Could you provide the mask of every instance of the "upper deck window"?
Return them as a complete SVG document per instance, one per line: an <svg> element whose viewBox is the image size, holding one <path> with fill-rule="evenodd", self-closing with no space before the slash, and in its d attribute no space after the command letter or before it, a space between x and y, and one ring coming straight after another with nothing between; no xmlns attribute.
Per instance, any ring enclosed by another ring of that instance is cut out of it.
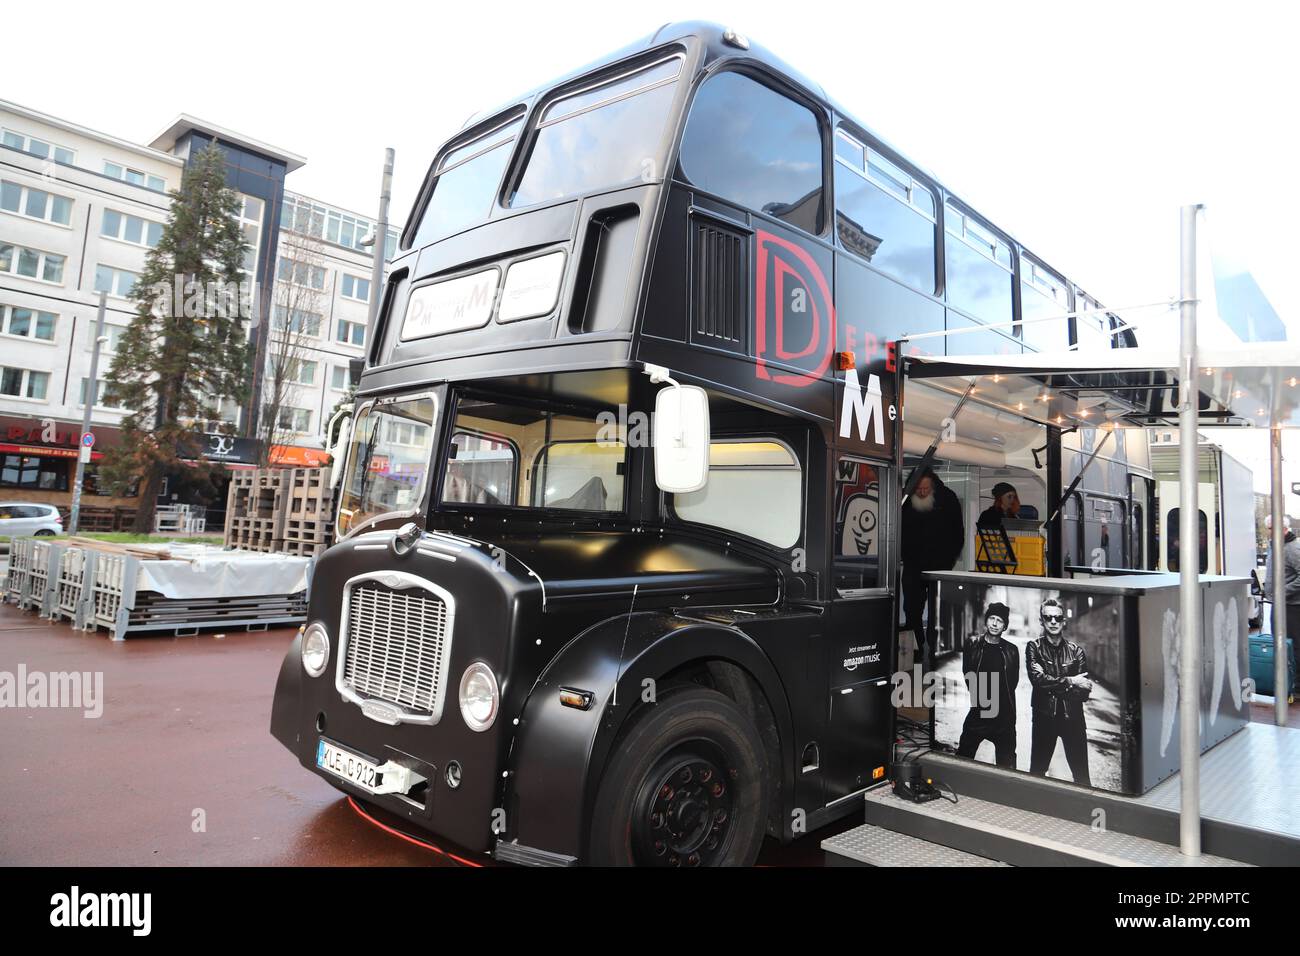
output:
<svg viewBox="0 0 1300 956"><path fill-rule="evenodd" d="M838 130L835 137L835 182L837 231L841 246L865 259L881 270L924 292L933 293L935 289L935 198L932 192L905 170L891 162L844 131Z"/></svg>
<svg viewBox="0 0 1300 956"><path fill-rule="evenodd" d="M520 207L633 182L659 178L654 167L675 93L682 60L676 56L550 103L541 115L524 171L510 197L509 206Z"/></svg>
<svg viewBox="0 0 1300 956"><path fill-rule="evenodd" d="M1044 320L1022 325L1022 338L1027 345L1041 351L1065 349L1068 345L1068 320L1063 316L1070 311L1070 293L1066 281L1027 255L1021 256L1021 320L1038 319ZM1052 315L1060 318L1051 320Z"/></svg>
<svg viewBox="0 0 1300 956"><path fill-rule="evenodd" d="M747 208L760 211L813 234L822 232L824 193L823 184L822 139L817 118L810 109L743 74L729 71L717 74L705 82L696 96L681 145L680 164L685 177L694 185Z"/></svg>
<svg viewBox="0 0 1300 956"><path fill-rule="evenodd" d="M1108 350L1113 346L1109 334L1109 321L1099 301L1076 287L1075 303L1077 311L1083 314L1076 315L1075 321L1076 335L1071 347L1083 351Z"/></svg>
<svg viewBox="0 0 1300 956"><path fill-rule="evenodd" d="M422 215L412 246L417 248L454 234L484 221L489 215L516 137L522 125L522 119L517 119L447 153L439 163L432 193Z"/></svg>
<svg viewBox="0 0 1300 956"><path fill-rule="evenodd" d="M944 209L946 277L947 300L950 304L976 318L992 324L1009 323L1013 320L1012 275L1013 266L1010 245L950 202Z"/></svg>

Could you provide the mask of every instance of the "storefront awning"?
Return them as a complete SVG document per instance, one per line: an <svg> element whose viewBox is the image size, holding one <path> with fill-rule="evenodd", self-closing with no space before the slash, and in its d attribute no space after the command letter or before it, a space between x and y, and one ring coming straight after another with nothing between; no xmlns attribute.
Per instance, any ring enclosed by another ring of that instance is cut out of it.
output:
<svg viewBox="0 0 1300 956"><path fill-rule="evenodd" d="M907 379L959 396L974 382L971 401L1039 423L1070 427L1106 423L1141 425L1173 423L1177 418L1178 354L1174 349L1136 348L1091 352L1030 353L1021 355L907 356L904 367ZM1205 366L1198 371L1201 424L1300 427L1300 345L1286 341L1205 347L1198 351Z"/></svg>

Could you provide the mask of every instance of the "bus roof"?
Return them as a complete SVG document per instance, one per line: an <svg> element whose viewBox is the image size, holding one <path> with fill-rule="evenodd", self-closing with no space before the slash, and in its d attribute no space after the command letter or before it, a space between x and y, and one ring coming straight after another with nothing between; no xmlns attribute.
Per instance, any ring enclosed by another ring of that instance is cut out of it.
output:
<svg viewBox="0 0 1300 956"><path fill-rule="evenodd" d="M1041 264L1075 286L1080 286L1065 271L1058 269L1019 239L1016 235L948 185L930 169L918 162L851 112L829 94L824 87L762 45L741 34L743 47L727 38L737 33L723 25L706 21L681 21L667 23L648 35L592 62L530 90L526 93L490 109L474 113L463 124L461 132L521 104L531 107L536 99L552 89L662 45L694 39L705 47L701 65L705 69L720 59L754 61L781 75L831 112L836 120L845 120L872 139L891 158L941 189L946 196L1002 235Z"/></svg>

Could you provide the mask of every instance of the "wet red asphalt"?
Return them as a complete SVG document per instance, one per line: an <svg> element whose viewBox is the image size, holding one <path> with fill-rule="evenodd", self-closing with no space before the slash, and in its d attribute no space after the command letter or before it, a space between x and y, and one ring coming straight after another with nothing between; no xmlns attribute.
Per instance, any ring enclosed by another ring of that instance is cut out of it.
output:
<svg viewBox="0 0 1300 956"><path fill-rule="evenodd" d="M450 864L444 857L384 832L357 815L344 796L301 766L269 733L269 717L277 672L295 631L208 633L193 637L139 637L115 644L102 632L82 633L0 604L0 671L16 674L20 664L31 672L103 671L105 701L100 718L88 718L78 709L0 707L0 865L419 866ZM783 848L769 839L758 862L765 865L822 866L821 839L859 822L852 818ZM1254 719L1271 721L1271 707L1254 706ZM1292 725L1300 724L1300 708L1294 708ZM195 828L201 810L204 829Z"/></svg>
<svg viewBox="0 0 1300 956"><path fill-rule="evenodd" d="M78 709L0 707L0 865L97 866L109 865L398 866L449 865L445 858L386 833L358 816L343 795L300 766L268 731L276 675L295 630L186 637L138 637L115 643L103 632L83 633L0 604L0 670L15 675L22 664L29 672L103 672L103 716L89 719ZM770 840L760 861L772 865L821 865L820 832L787 849ZM194 829L201 809L205 829ZM467 852L448 844L445 849L470 857Z"/></svg>
<svg viewBox="0 0 1300 956"><path fill-rule="evenodd" d="M20 663L30 672L103 671L105 701L101 718L86 718L81 710L0 708L0 865L438 865L435 854L390 836L358 817L341 794L301 767L267 730L275 679L294 630L174 638L145 637L114 643L103 633L82 633L0 605L0 670L15 674ZM203 811L205 831L195 832L196 810Z"/></svg>

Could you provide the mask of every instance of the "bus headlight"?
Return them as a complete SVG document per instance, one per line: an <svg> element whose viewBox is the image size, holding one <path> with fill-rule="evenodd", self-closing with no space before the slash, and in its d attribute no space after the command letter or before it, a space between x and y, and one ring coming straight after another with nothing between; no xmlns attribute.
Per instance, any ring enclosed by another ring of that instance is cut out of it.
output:
<svg viewBox="0 0 1300 956"><path fill-rule="evenodd" d="M311 677L318 677L323 674L328 664L330 652L330 644L327 630L321 622L315 621L310 624L304 632L301 644L301 650L302 662L305 670Z"/></svg>
<svg viewBox="0 0 1300 956"><path fill-rule="evenodd" d="M471 730L481 732L488 730L492 725L497 714L499 701L499 690L497 681L491 669L484 662L473 662L465 671L459 684L459 699L462 716Z"/></svg>

